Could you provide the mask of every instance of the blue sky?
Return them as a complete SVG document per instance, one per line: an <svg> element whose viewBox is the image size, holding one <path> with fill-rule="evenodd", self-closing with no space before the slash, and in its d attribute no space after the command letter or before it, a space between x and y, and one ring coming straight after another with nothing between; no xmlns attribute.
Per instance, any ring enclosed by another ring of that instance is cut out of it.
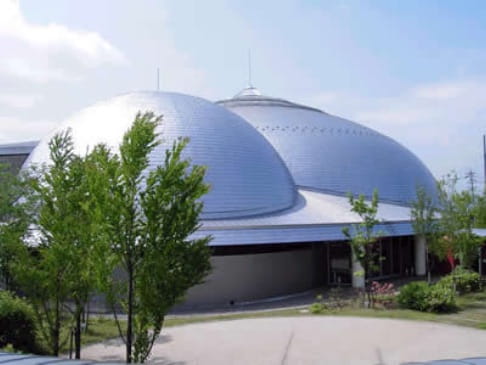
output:
<svg viewBox="0 0 486 365"><path fill-rule="evenodd" d="M486 3L482 1L376 1L309 1L138 0L91 0L75 1L53 0L0 0L0 48L4 52L0 65L0 142L38 138L79 109L101 99L132 90L153 89L156 84L156 68L161 67L161 89L185 92L214 100L232 96L247 83L247 49L252 48L253 82L264 93L311 105L367 125L394 138L417 154L438 178L454 168L461 174L470 169L475 170L482 182L481 157L481 136L486 130Z"/></svg>

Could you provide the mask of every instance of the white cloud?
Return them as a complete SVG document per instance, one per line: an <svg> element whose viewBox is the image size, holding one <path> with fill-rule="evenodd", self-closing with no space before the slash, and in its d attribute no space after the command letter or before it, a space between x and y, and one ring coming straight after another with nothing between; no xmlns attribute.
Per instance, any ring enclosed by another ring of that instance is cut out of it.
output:
<svg viewBox="0 0 486 365"><path fill-rule="evenodd" d="M77 90L68 84L87 80L101 67L107 65L124 65L128 62L120 51L97 33L83 30L75 30L63 25L53 23L45 24L34 24L23 16L18 0L0 0L0 142L8 142L42 138L51 129L55 126L63 107L67 109L66 115L73 111L68 109L70 94L67 90ZM84 103L83 99L78 102Z"/></svg>
<svg viewBox="0 0 486 365"><path fill-rule="evenodd" d="M56 124L51 121L43 120L22 119L20 118L5 116L0 116L0 143L16 141L37 140L47 132L54 128Z"/></svg>
<svg viewBox="0 0 486 365"><path fill-rule="evenodd" d="M22 94L18 93L16 94L12 93L0 94L0 105L6 106L12 108L23 109L27 109L33 107L38 101L42 99L42 96L37 94Z"/></svg>
<svg viewBox="0 0 486 365"><path fill-rule="evenodd" d="M478 178L482 179L481 135L486 132L486 79L480 77L472 80L451 80L446 82L422 84L404 91L397 95L386 97L369 97L357 95L325 92L309 99L311 103L331 113L347 117L369 126L399 141L419 156L429 167L437 178L454 169L461 173L471 168L478 173Z"/></svg>
<svg viewBox="0 0 486 365"><path fill-rule="evenodd" d="M25 79L36 82L46 82L54 80L75 80L79 78L79 71L94 68L106 63L124 63L125 59L121 52L104 39L98 33L70 29L62 25L56 24L39 25L33 24L23 17L18 0L0 0L0 49L2 49L2 56L0 60L0 74L14 78Z"/></svg>
<svg viewBox="0 0 486 365"><path fill-rule="evenodd" d="M163 3L152 2L141 5L135 2L115 0L98 8L96 0L80 5L79 21L88 25L90 31L74 29L68 18L55 18L55 23L44 24L36 21L35 10L44 5L39 1L26 2L32 18L24 16L17 0L0 0L0 142L11 142L28 139L41 139L56 125L80 109L100 100L122 93L137 90L156 89L156 69L160 66L160 86L162 90L183 92L208 98L215 98L214 86L207 82L206 74L176 42L171 30L170 18ZM119 49L98 33L100 28L108 29ZM96 20L90 19L92 11L99 11L97 16L107 20L101 27Z"/></svg>

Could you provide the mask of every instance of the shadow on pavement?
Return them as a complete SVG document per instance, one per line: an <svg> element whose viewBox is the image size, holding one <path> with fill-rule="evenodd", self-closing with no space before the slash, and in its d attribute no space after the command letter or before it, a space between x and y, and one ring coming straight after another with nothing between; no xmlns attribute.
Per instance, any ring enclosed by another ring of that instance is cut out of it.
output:
<svg viewBox="0 0 486 365"><path fill-rule="evenodd" d="M466 358L464 359L452 359L436 360L424 362L409 362L403 363L400 365L486 365L486 358Z"/></svg>

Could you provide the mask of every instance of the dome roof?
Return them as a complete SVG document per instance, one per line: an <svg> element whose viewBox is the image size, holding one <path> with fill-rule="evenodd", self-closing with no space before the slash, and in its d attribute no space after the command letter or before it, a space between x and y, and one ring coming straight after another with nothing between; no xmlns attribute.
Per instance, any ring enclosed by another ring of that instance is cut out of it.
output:
<svg viewBox="0 0 486 365"><path fill-rule="evenodd" d="M297 185L308 189L341 195L349 192L371 196L374 189L378 189L380 200L403 204L408 204L415 199L417 185L423 186L431 196L436 197L435 179L427 168L414 154L392 139L357 123L325 113L320 110L296 104L285 100L263 96L258 93L249 93L241 92L232 99L217 102L243 117L265 136L285 161Z"/></svg>
<svg viewBox="0 0 486 365"><path fill-rule="evenodd" d="M249 124L240 117L224 108L201 98L175 93L151 92L137 92L116 97L89 107L77 113L60 126L56 131L71 128L75 146L75 151L82 154L99 142L107 143L111 148L117 148L122 139L123 134L129 129L137 111L151 111L164 116L158 131L161 135L162 143L151 153L149 169L163 163L166 149L179 137L190 137L190 142L183 152L183 158L189 158L195 164L207 166L206 180L211 186L211 190L203 199L205 204L202 218L208 219L233 218L264 214L278 211L292 207L296 198L296 190L291 176L282 160L270 144ZM52 134L42 140L29 157L26 164L49 162L48 142Z"/></svg>

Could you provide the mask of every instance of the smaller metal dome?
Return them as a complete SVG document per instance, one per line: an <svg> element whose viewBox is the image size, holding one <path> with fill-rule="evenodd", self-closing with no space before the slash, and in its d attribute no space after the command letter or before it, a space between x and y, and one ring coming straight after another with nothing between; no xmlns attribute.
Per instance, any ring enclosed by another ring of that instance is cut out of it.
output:
<svg viewBox="0 0 486 365"><path fill-rule="evenodd" d="M123 135L130 127L137 112L151 111L164 117L157 131L162 139L162 143L152 152L148 169L152 169L164 162L165 152L178 137L189 137L190 142L183 152L183 158L189 158L193 163L207 167L206 181L211 185L211 191L203 198L204 204L203 219L237 218L272 213L289 208L293 205L297 195L293 181L284 163L270 144L248 123L240 117L224 108L201 98L175 93L151 92L137 92L116 97L96 104L81 111L70 118L54 132L71 127L76 152L82 154L101 141L116 149L122 140ZM49 162L48 144L52 134L42 140L29 157L26 164Z"/></svg>
<svg viewBox="0 0 486 365"><path fill-rule="evenodd" d="M417 186L423 186L431 197L436 197L435 179L427 168L414 154L392 139L360 124L328 114L318 109L298 104L282 99L249 93L241 93L230 99L217 102L241 116L255 127L274 147L287 165L297 185L302 188L340 195L348 193L363 194L370 198L374 189L378 190L381 200L399 204L408 204L415 199Z"/></svg>

